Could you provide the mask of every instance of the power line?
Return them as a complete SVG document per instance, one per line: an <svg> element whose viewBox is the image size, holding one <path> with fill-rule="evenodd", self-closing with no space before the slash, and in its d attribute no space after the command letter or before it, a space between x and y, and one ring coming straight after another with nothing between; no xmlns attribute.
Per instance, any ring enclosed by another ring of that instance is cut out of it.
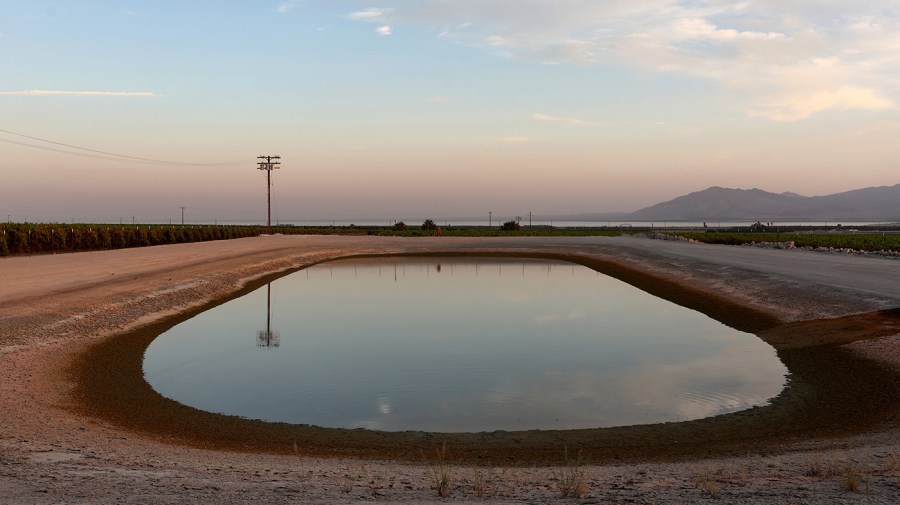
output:
<svg viewBox="0 0 900 505"><path fill-rule="evenodd" d="M93 155L85 153L67 151L50 147L37 145L21 142L5 139L0 139L1 142L23 146L31 148L55 152L89 158L116 161L128 161L108 156ZM146 162L130 161L131 163L151 164Z"/></svg>
<svg viewBox="0 0 900 505"><path fill-rule="evenodd" d="M31 144L4 139L0 139L1 141L33 148L46 150L68 154L117 161L150 164L160 164L170 166L196 166L201 167L244 164L241 162L203 163L196 163L146 158L116 153L78 146L6 130L0 128L0 133L4 133L51 144L93 153L97 153L95 155L91 155L67 151ZM95 156L99 154L106 157Z"/></svg>

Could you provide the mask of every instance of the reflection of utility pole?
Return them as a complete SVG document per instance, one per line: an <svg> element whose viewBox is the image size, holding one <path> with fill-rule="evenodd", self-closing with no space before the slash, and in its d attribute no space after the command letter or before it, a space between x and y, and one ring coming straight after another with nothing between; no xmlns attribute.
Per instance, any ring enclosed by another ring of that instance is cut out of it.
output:
<svg viewBox="0 0 900 505"><path fill-rule="evenodd" d="M267 225L267 233L271 235L271 176L272 170L280 168L280 161L271 161L274 160L279 160L281 156L271 156L263 155L256 158L266 161L258 161L258 169L267 171L267 206L268 210Z"/></svg>
<svg viewBox="0 0 900 505"><path fill-rule="evenodd" d="M279 347L280 343L280 332L271 330L271 282L267 286L267 306L266 329L258 331L257 338L257 347L264 347L266 348Z"/></svg>

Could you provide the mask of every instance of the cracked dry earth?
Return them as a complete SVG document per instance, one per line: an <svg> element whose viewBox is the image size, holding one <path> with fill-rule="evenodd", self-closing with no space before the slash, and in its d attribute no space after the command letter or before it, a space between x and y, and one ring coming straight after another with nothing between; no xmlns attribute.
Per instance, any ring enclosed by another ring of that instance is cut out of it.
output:
<svg viewBox="0 0 900 505"><path fill-rule="evenodd" d="M900 262L875 258L665 242L630 238L419 238L278 236L125 250L0 259L0 503L354 503L362 500L417 503L696 503L900 503L900 315ZM423 433L397 437L326 430L277 429L182 408L154 395L127 366L149 328L216 303L277 275L331 258L358 255L431 253L535 256L574 260L761 337L777 349L796 379L772 406L701 421L625 429L451 437ZM434 450L447 441L448 456L442 460ZM447 496L438 496L443 476Z"/></svg>

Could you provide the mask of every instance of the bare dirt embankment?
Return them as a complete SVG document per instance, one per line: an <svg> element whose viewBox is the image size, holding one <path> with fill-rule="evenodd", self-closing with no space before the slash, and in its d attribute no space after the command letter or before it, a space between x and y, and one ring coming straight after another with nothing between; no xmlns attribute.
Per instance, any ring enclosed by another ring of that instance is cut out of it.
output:
<svg viewBox="0 0 900 505"><path fill-rule="evenodd" d="M740 502L796 501L809 503L850 497L841 487L857 477L865 501L891 504L900 491L900 328L900 262L875 259L673 243L625 238L405 239L369 237L275 237L150 248L0 260L0 502L171 503L192 501L351 502L363 497L415 502L436 499L432 478L443 466L434 460L437 448L447 443L451 490L457 500L555 502L572 480L584 480L579 489L589 499L685 502L712 496ZM698 310L742 330L754 332L775 347L792 373L790 387L769 406L700 421L601 430L443 435L320 429L258 422L200 412L160 397L141 380L140 361L144 348L159 330L190 314L261 284L267 277L335 257L362 254L439 254L522 255L568 259L620 278L657 295ZM567 451L571 462L577 452L591 457L591 465L547 467L564 462Z"/></svg>

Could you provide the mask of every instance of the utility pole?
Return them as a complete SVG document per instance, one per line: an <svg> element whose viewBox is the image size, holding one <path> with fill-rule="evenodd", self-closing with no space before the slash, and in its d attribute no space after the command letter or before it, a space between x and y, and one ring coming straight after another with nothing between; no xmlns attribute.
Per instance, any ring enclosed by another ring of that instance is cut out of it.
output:
<svg viewBox="0 0 900 505"><path fill-rule="evenodd" d="M530 210L529 215L529 229L532 229L532 213Z"/></svg>
<svg viewBox="0 0 900 505"><path fill-rule="evenodd" d="M181 206L181 225L184 226L184 215L185 207L183 206Z"/></svg>
<svg viewBox="0 0 900 505"><path fill-rule="evenodd" d="M489 211L489 230L492 229L492 211Z"/></svg>
<svg viewBox="0 0 900 505"><path fill-rule="evenodd" d="M267 171L267 206L268 210L267 225L268 233L271 234L271 174L274 169L279 169L280 161L272 161L275 160L280 160L280 156L261 155L256 158L266 161L258 161L258 169Z"/></svg>

